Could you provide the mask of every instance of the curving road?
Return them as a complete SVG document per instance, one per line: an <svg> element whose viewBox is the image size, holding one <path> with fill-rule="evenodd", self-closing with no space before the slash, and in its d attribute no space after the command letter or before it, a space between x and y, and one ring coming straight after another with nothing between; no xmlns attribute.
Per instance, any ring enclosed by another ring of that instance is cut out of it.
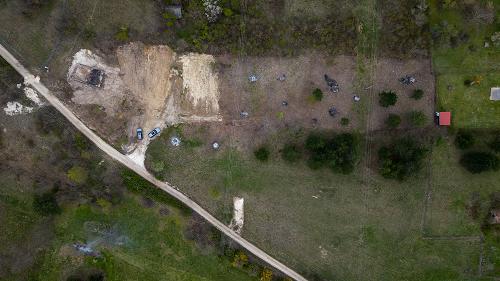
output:
<svg viewBox="0 0 500 281"><path fill-rule="evenodd" d="M177 190L168 183L159 181L144 168L138 165L130 159L112 147L91 130L56 97L33 75L6 49L0 43L0 54L18 73L24 77L24 81L35 89L82 133L103 151L111 157L129 168L159 188L163 190L179 200L199 214L215 227L235 241L247 250L281 272L298 281L307 281L304 277L282 263L272 257L251 243L241 237L228 227L195 202L182 193Z"/></svg>

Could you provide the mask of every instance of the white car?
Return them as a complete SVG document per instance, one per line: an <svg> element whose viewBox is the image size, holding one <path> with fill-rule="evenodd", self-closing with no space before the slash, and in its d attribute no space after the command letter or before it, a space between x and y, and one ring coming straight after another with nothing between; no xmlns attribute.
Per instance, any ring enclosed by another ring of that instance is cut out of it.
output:
<svg viewBox="0 0 500 281"><path fill-rule="evenodd" d="M150 132L148 133L148 137L150 138L154 138L156 136L160 133L160 128L156 128L154 129Z"/></svg>

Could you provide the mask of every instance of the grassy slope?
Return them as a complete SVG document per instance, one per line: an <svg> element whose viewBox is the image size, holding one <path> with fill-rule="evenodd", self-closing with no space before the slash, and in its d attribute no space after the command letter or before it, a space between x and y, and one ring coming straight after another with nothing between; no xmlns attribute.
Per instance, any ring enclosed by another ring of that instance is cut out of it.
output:
<svg viewBox="0 0 500 281"><path fill-rule="evenodd" d="M63 214L56 221L57 240L54 244L54 250L47 254L38 277L41 280L55 280L61 273L61 269L68 267L72 268L96 266L104 270L107 280L253 280L247 274L231 268L228 260L218 257L212 253L204 255L200 253L193 243L185 240L183 234L183 230L186 226L187 219L178 209L170 208L171 215L161 217L157 214L158 208L146 209L133 198L128 198L120 205L112 209L105 211L87 206L73 207L67 208ZM103 251L103 259L72 257L63 256L59 252L64 245L70 245L78 241L87 241L95 237L84 226L86 222L98 223L108 226L117 226L122 235L126 235L131 240L124 246L115 246L102 244L97 248Z"/></svg>
<svg viewBox="0 0 500 281"><path fill-rule="evenodd" d="M189 218L179 209L169 206L170 215L161 217L158 213L158 207L147 209L140 205L135 198L127 197L116 207L97 208L86 205L65 207L63 213L54 221L56 237L49 249L40 253L37 264L31 273L33 280L57 280L80 268L101 268L106 274L106 280L254 280L246 273L232 268L227 258L219 258L211 249L203 255L192 241L185 240L183 233ZM19 195L19 186L3 174L2 188L0 194L1 222L4 230L0 234L0 252L9 250L11 244L37 244L30 240L34 227L44 221L31 208L31 189ZM97 248L103 251L105 258L101 259L63 254L69 252L63 248L71 247L72 243L88 241L93 238L84 227L84 223L90 221L112 226L117 225L122 233L130 238L130 245L125 246L102 245ZM18 272L2 280L18 280L24 273Z"/></svg>
<svg viewBox="0 0 500 281"><path fill-rule="evenodd" d="M479 245L458 241L422 241L420 230L424 193L426 186L425 174L405 183L384 180L378 177L373 178L369 187L365 188L359 170L349 176L333 174L329 171L312 171L302 164L288 165L282 162L275 147L270 163L263 164L232 150L224 150L217 152L207 151L205 147L193 148L183 147L173 148L168 143L168 136L164 135L149 147L147 162L153 161L166 163L165 171L156 174L165 178L205 206L222 219L228 219L233 196L243 196L245 200L245 221L244 236L300 271L317 273L324 278L347 280L464 280L475 273L479 252ZM321 249L325 249L327 254L322 256Z"/></svg>
<svg viewBox="0 0 500 281"><path fill-rule="evenodd" d="M441 109L452 112L454 126L461 128L497 128L500 124L500 103L489 101L490 87L500 86L500 51L498 47L484 48L485 38L489 38L494 31L498 31L497 24L487 25L469 24L463 17L458 9L451 9L437 10L437 1L431 1L430 20L431 27L445 21L459 31L463 30L469 34L470 38L468 42L455 48L451 48L447 46L436 46L433 51L433 59L434 69L437 75L437 87L438 103ZM484 79L479 86L464 87L464 80L471 79L476 75L480 75ZM500 13L500 0L493 1L496 8L497 18ZM470 51L469 46L475 46L475 51ZM448 85L452 85L452 90L448 90Z"/></svg>

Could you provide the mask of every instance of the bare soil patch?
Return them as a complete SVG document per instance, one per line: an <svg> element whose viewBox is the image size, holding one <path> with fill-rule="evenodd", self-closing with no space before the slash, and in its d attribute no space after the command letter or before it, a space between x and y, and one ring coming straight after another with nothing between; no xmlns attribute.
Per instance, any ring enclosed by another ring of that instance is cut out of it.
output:
<svg viewBox="0 0 500 281"><path fill-rule="evenodd" d="M77 113L94 129L117 145L120 144L126 152L137 151L133 158L142 163L144 152L149 140L147 138L139 145L135 141L135 129L141 127L146 134L155 127L163 127L181 122L200 121L219 121L218 110L218 78L213 69L214 57L207 55L190 53L180 57L171 49L167 46L148 46L141 43L132 43L119 47L116 51L116 57L109 57L108 60L116 60L119 65L113 66L100 56L88 50L80 50L74 57L73 62L68 72L68 82L75 93L71 99ZM89 73L94 69L104 72L104 77L102 85L92 85Z"/></svg>
<svg viewBox="0 0 500 281"><path fill-rule="evenodd" d="M432 122L435 110L435 80L431 70L431 63L429 59L413 60L383 59L378 62L376 67L375 78L375 82L373 86L374 101L369 118L371 119L371 126L370 130L378 130L386 128L385 121L389 114L397 114L401 116L402 122L399 129L407 129L411 127L406 117L407 114L412 111L422 111L428 119L427 126L432 126ZM387 108L381 107L378 103L379 98L377 94L385 90L392 90L399 96L396 105ZM410 75L416 78L416 82L411 85L404 85L397 80L406 75ZM415 89L420 89L424 91L424 96L419 100L412 99L411 96Z"/></svg>

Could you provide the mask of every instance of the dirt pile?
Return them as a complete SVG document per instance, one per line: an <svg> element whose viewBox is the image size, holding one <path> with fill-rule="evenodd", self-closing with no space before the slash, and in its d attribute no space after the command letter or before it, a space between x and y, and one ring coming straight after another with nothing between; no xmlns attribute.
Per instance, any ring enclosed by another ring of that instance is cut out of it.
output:
<svg viewBox="0 0 500 281"><path fill-rule="evenodd" d="M156 127L162 128L169 125L183 122L214 121L221 120L219 113L219 85L218 77L214 69L215 59L210 55L197 54L191 53L178 57L176 53L167 46L147 46L142 43L131 43L117 48L116 55L118 63L117 67L110 66L103 58L88 50L81 50L75 54L72 64L69 69L67 79L74 92L72 100L76 105L96 105L106 113L108 124L114 122L126 122L127 132L116 130L112 132L103 132L107 138L112 137L106 134L117 134L126 135L129 141L122 146L125 151L134 153L130 156L138 163L142 165L146 148L150 140L146 138L140 143L135 143L135 129L141 127L146 133ZM89 73L102 73L102 84L95 85ZM93 121L86 120L93 127ZM103 133L102 127L98 132Z"/></svg>

